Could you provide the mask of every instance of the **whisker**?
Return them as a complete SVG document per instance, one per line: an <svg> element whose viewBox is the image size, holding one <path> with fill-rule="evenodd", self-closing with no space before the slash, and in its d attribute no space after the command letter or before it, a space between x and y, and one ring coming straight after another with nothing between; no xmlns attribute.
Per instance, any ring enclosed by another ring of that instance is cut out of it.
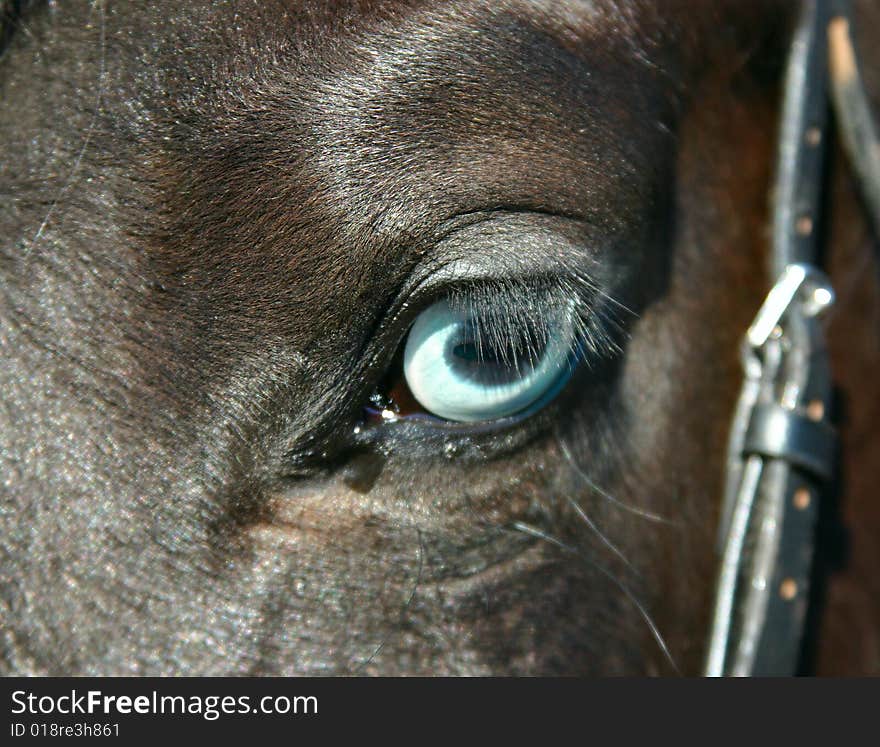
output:
<svg viewBox="0 0 880 747"><path fill-rule="evenodd" d="M417 529L417 533L419 549L419 564L415 582L408 598L401 609L401 614L405 612L410 606L414 599L422 578L424 559L426 553L421 531ZM390 632L380 643L367 660L362 663L357 671L363 671L379 654L383 649L390 637Z"/></svg>
<svg viewBox="0 0 880 747"><path fill-rule="evenodd" d="M641 577L641 573L635 568L618 547L611 542L607 537L589 517L580 505L570 497L566 495L566 500L579 516L587 525L600 539L626 566L631 571L637 576Z"/></svg>
<svg viewBox="0 0 880 747"><path fill-rule="evenodd" d="M677 522L649 511L628 504L615 498L595 483L577 463L563 437L557 433L557 441L564 457L575 472L587 485L591 489L614 505L628 512L654 522L675 526Z"/></svg>
<svg viewBox="0 0 880 747"><path fill-rule="evenodd" d="M521 522L514 522L511 526L516 530L554 545L567 552L571 552L587 562L612 582L627 598L635 607L648 627L658 646L676 673L680 675L681 671L675 661L662 635L645 607L635 596L627 586L605 567L576 548L537 528Z"/></svg>

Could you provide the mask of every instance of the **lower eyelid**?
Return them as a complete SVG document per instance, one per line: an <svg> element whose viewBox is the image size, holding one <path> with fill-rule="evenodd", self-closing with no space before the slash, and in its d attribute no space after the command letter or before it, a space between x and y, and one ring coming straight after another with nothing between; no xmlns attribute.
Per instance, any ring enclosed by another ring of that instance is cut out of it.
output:
<svg viewBox="0 0 880 747"><path fill-rule="evenodd" d="M423 469L427 460L437 459L476 464L506 457L515 453L541 434L552 433L566 406L581 389L577 384L586 368L578 366L554 396L512 416L495 420L472 423L449 422L420 412L383 420L378 410L373 411L373 417L364 420L355 427L351 444L354 449L365 449L408 461L412 460Z"/></svg>

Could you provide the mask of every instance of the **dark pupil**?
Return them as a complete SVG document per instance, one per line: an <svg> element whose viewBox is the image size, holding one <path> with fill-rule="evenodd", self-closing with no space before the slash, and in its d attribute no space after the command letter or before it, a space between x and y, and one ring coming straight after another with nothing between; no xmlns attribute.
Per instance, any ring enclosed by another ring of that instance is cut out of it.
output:
<svg viewBox="0 0 880 747"><path fill-rule="evenodd" d="M475 341L468 341L454 345L453 355L458 358L468 361L473 361L477 360L477 345Z"/></svg>
<svg viewBox="0 0 880 747"><path fill-rule="evenodd" d="M446 352L447 363L463 378L488 386L500 386L517 381L529 373L539 364L547 347L547 335L530 328L521 330L505 339L498 339L481 332L478 321L470 320L461 325L459 338L451 340Z"/></svg>

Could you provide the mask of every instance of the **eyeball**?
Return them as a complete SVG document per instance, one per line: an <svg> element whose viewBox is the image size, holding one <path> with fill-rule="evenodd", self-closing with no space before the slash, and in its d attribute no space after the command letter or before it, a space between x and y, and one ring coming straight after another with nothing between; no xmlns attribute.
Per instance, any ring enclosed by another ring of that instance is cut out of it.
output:
<svg viewBox="0 0 880 747"><path fill-rule="evenodd" d="M573 366L572 358L576 347L577 327L572 309L562 309L550 312L539 328L515 330L505 335L489 320L479 318L467 310L454 307L449 300L441 300L428 308L417 317L409 332L404 348L403 371L408 388L420 405L437 417L452 421L473 422L492 420L511 416L547 401L561 389Z"/></svg>

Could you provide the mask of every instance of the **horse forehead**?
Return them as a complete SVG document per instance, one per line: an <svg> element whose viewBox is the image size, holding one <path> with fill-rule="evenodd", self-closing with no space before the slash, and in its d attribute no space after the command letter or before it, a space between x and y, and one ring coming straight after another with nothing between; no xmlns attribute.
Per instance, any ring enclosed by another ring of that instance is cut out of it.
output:
<svg viewBox="0 0 880 747"><path fill-rule="evenodd" d="M619 40L605 32L612 4L584 4L579 11L549 12L542 4L512 3L501 6L462 2L444 4L372 3L344 12L330 3L317 18L294 6L271 25L264 11L239 23L243 41L212 25L189 57L159 57L165 85L178 86L177 112L155 116L170 131L171 152L162 154L169 192L191 196L174 228L197 257L202 243L215 258L227 251L231 262L270 261L289 270L285 281L301 286L319 286L348 293L353 286L395 285L411 257L434 238L429 234L451 215L495 204L534 203L537 195L556 195L566 212L591 204L591 196L612 188L610 171L596 168L602 159L625 163L637 150L611 133L621 130L620 89L629 90L631 103L650 123L657 112L647 111L647 94L639 99L635 77L624 78L626 66L610 69L592 85L590 71L601 61L608 63ZM574 34L593 37L587 58L572 52ZM191 64L207 71L194 87ZM242 246L259 247L259 252L240 252ZM357 272L339 273L339 267L357 268ZM228 78L230 67L241 74Z"/></svg>

